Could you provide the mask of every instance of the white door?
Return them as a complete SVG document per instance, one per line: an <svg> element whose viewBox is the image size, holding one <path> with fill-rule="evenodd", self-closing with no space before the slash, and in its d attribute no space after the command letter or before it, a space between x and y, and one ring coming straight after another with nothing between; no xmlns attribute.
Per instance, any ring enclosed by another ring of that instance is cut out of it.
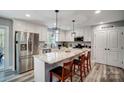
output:
<svg viewBox="0 0 124 93"><path fill-rule="evenodd" d="M95 52L94 50L95 55L94 53L95 57L95 61L98 63L101 63L106 64L106 54L107 40L107 32L105 31L98 31L94 32L95 37L94 35L94 43L95 47L94 45Z"/></svg>
<svg viewBox="0 0 124 93"><path fill-rule="evenodd" d="M124 68L124 33L124 29L122 30L121 31L120 35L121 33L120 37L121 35L121 41L120 39L121 45L120 43L121 47L120 45L121 51L121 53L122 57L121 55L122 59L122 63L123 65L120 66L123 68Z"/></svg>
<svg viewBox="0 0 124 93"><path fill-rule="evenodd" d="M107 58L108 56L107 60L108 58L107 63L109 65L120 67L122 66L122 60L121 55L122 57L121 52L121 40L120 42L121 38L121 31L117 30L111 30L107 31L108 33L108 38L107 42L108 40L107 45L108 45L107 48L107 52L108 50L107 55L108 55Z"/></svg>

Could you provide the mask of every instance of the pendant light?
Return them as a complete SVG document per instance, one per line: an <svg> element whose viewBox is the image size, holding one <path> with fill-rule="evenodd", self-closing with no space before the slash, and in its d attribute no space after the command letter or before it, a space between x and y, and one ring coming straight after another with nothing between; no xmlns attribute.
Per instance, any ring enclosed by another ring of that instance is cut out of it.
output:
<svg viewBox="0 0 124 93"><path fill-rule="evenodd" d="M72 20L73 24L73 29L72 36L75 37L76 36L76 32L73 31L75 30L74 27L75 20Z"/></svg>
<svg viewBox="0 0 124 93"><path fill-rule="evenodd" d="M55 10L56 16L56 24L55 33L59 33L58 26L58 14L59 10Z"/></svg>

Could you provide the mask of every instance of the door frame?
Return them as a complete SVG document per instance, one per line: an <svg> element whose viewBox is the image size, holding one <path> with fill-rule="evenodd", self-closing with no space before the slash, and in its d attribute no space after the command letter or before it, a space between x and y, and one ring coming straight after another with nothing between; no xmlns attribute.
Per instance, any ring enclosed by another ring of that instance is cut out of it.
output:
<svg viewBox="0 0 124 93"><path fill-rule="evenodd" d="M4 47L5 49L5 62L6 62L8 63L4 63L4 70L11 69L12 68L9 64L9 58L10 60L9 55L10 54L9 51L10 50L9 43L9 27L8 26L0 25L0 29L1 28L5 29L5 38L3 39L7 39L4 41L6 42Z"/></svg>
<svg viewBox="0 0 124 93"><path fill-rule="evenodd" d="M95 29L93 30L93 52L95 52L95 47L96 46L94 42L95 42L95 33L97 33L98 31L103 31L104 30L104 31L118 31L118 35L119 33L122 32L123 29L123 32L124 32L124 27L115 27L110 29ZM106 60L106 63L107 65L110 65L108 64L108 55L110 54L108 53L109 51L106 51L107 54L107 60ZM121 68L124 68L124 65L123 65L124 63L122 62L122 64L120 66L116 66L116 67L121 67ZM95 56L94 53L93 54L94 57L93 57L94 62L96 62ZM108 43L107 43L107 48L109 48ZM106 32L109 33L109 32ZM106 36L109 37L109 36ZM115 66L113 65L113 66ZM109 34L108 34L109 35ZM108 42L108 41L107 41ZM120 42L120 41L119 41ZM123 54L124 54L124 53ZM122 55L122 54L121 54ZM123 59L122 60L123 60ZM121 66L122 65L122 66Z"/></svg>

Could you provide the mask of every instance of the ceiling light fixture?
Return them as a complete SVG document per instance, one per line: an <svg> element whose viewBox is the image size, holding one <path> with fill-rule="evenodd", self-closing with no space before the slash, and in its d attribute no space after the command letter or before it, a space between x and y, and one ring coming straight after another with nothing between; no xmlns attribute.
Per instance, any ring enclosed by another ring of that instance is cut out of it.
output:
<svg viewBox="0 0 124 93"><path fill-rule="evenodd" d="M74 30L74 24L75 20L72 20L73 24L73 29L72 36L75 37L76 36L76 32L74 32L75 28Z"/></svg>
<svg viewBox="0 0 124 93"><path fill-rule="evenodd" d="M55 10L56 16L56 24L55 22L56 26L55 29L56 33L59 33L58 26L58 14L59 10Z"/></svg>
<svg viewBox="0 0 124 93"><path fill-rule="evenodd" d="M96 13L94 14L97 14L102 13L100 12L102 11L98 10L94 12Z"/></svg>
<svg viewBox="0 0 124 93"><path fill-rule="evenodd" d="M103 22L100 22L100 24L103 24Z"/></svg>
<svg viewBox="0 0 124 93"><path fill-rule="evenodd" d="M29 14L25 14L26 17L31 17L31 15Z"/></svg>

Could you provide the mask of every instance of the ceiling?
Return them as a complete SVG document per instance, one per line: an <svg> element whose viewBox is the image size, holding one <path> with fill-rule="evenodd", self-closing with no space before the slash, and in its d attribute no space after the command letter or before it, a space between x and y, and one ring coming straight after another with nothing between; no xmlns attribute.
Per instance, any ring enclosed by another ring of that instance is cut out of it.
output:
<svg viewBox="0 0 124 93"><path fill-rule="evenodd" d="M72 21L74 18L76 22L75 23L75 29L80 29L85 26L94 25L101 23L99 22L104 22L106 23L115 21L124 20L124 11L122 10L102 10L101 13L97 14L93 13L96 11L94 10L60 10L58 14L58 26L63 29L67 30L71 30L72 28ZM50 27L54 27L55 25L55 16L56 18L54 10L0 10L0 16L3 17L9 18L14 19L12 18L18 19L30 21L34 23L36 23ZM26 14L30 14L32 16L30 17L29 18L24 15Z"/></svg>

